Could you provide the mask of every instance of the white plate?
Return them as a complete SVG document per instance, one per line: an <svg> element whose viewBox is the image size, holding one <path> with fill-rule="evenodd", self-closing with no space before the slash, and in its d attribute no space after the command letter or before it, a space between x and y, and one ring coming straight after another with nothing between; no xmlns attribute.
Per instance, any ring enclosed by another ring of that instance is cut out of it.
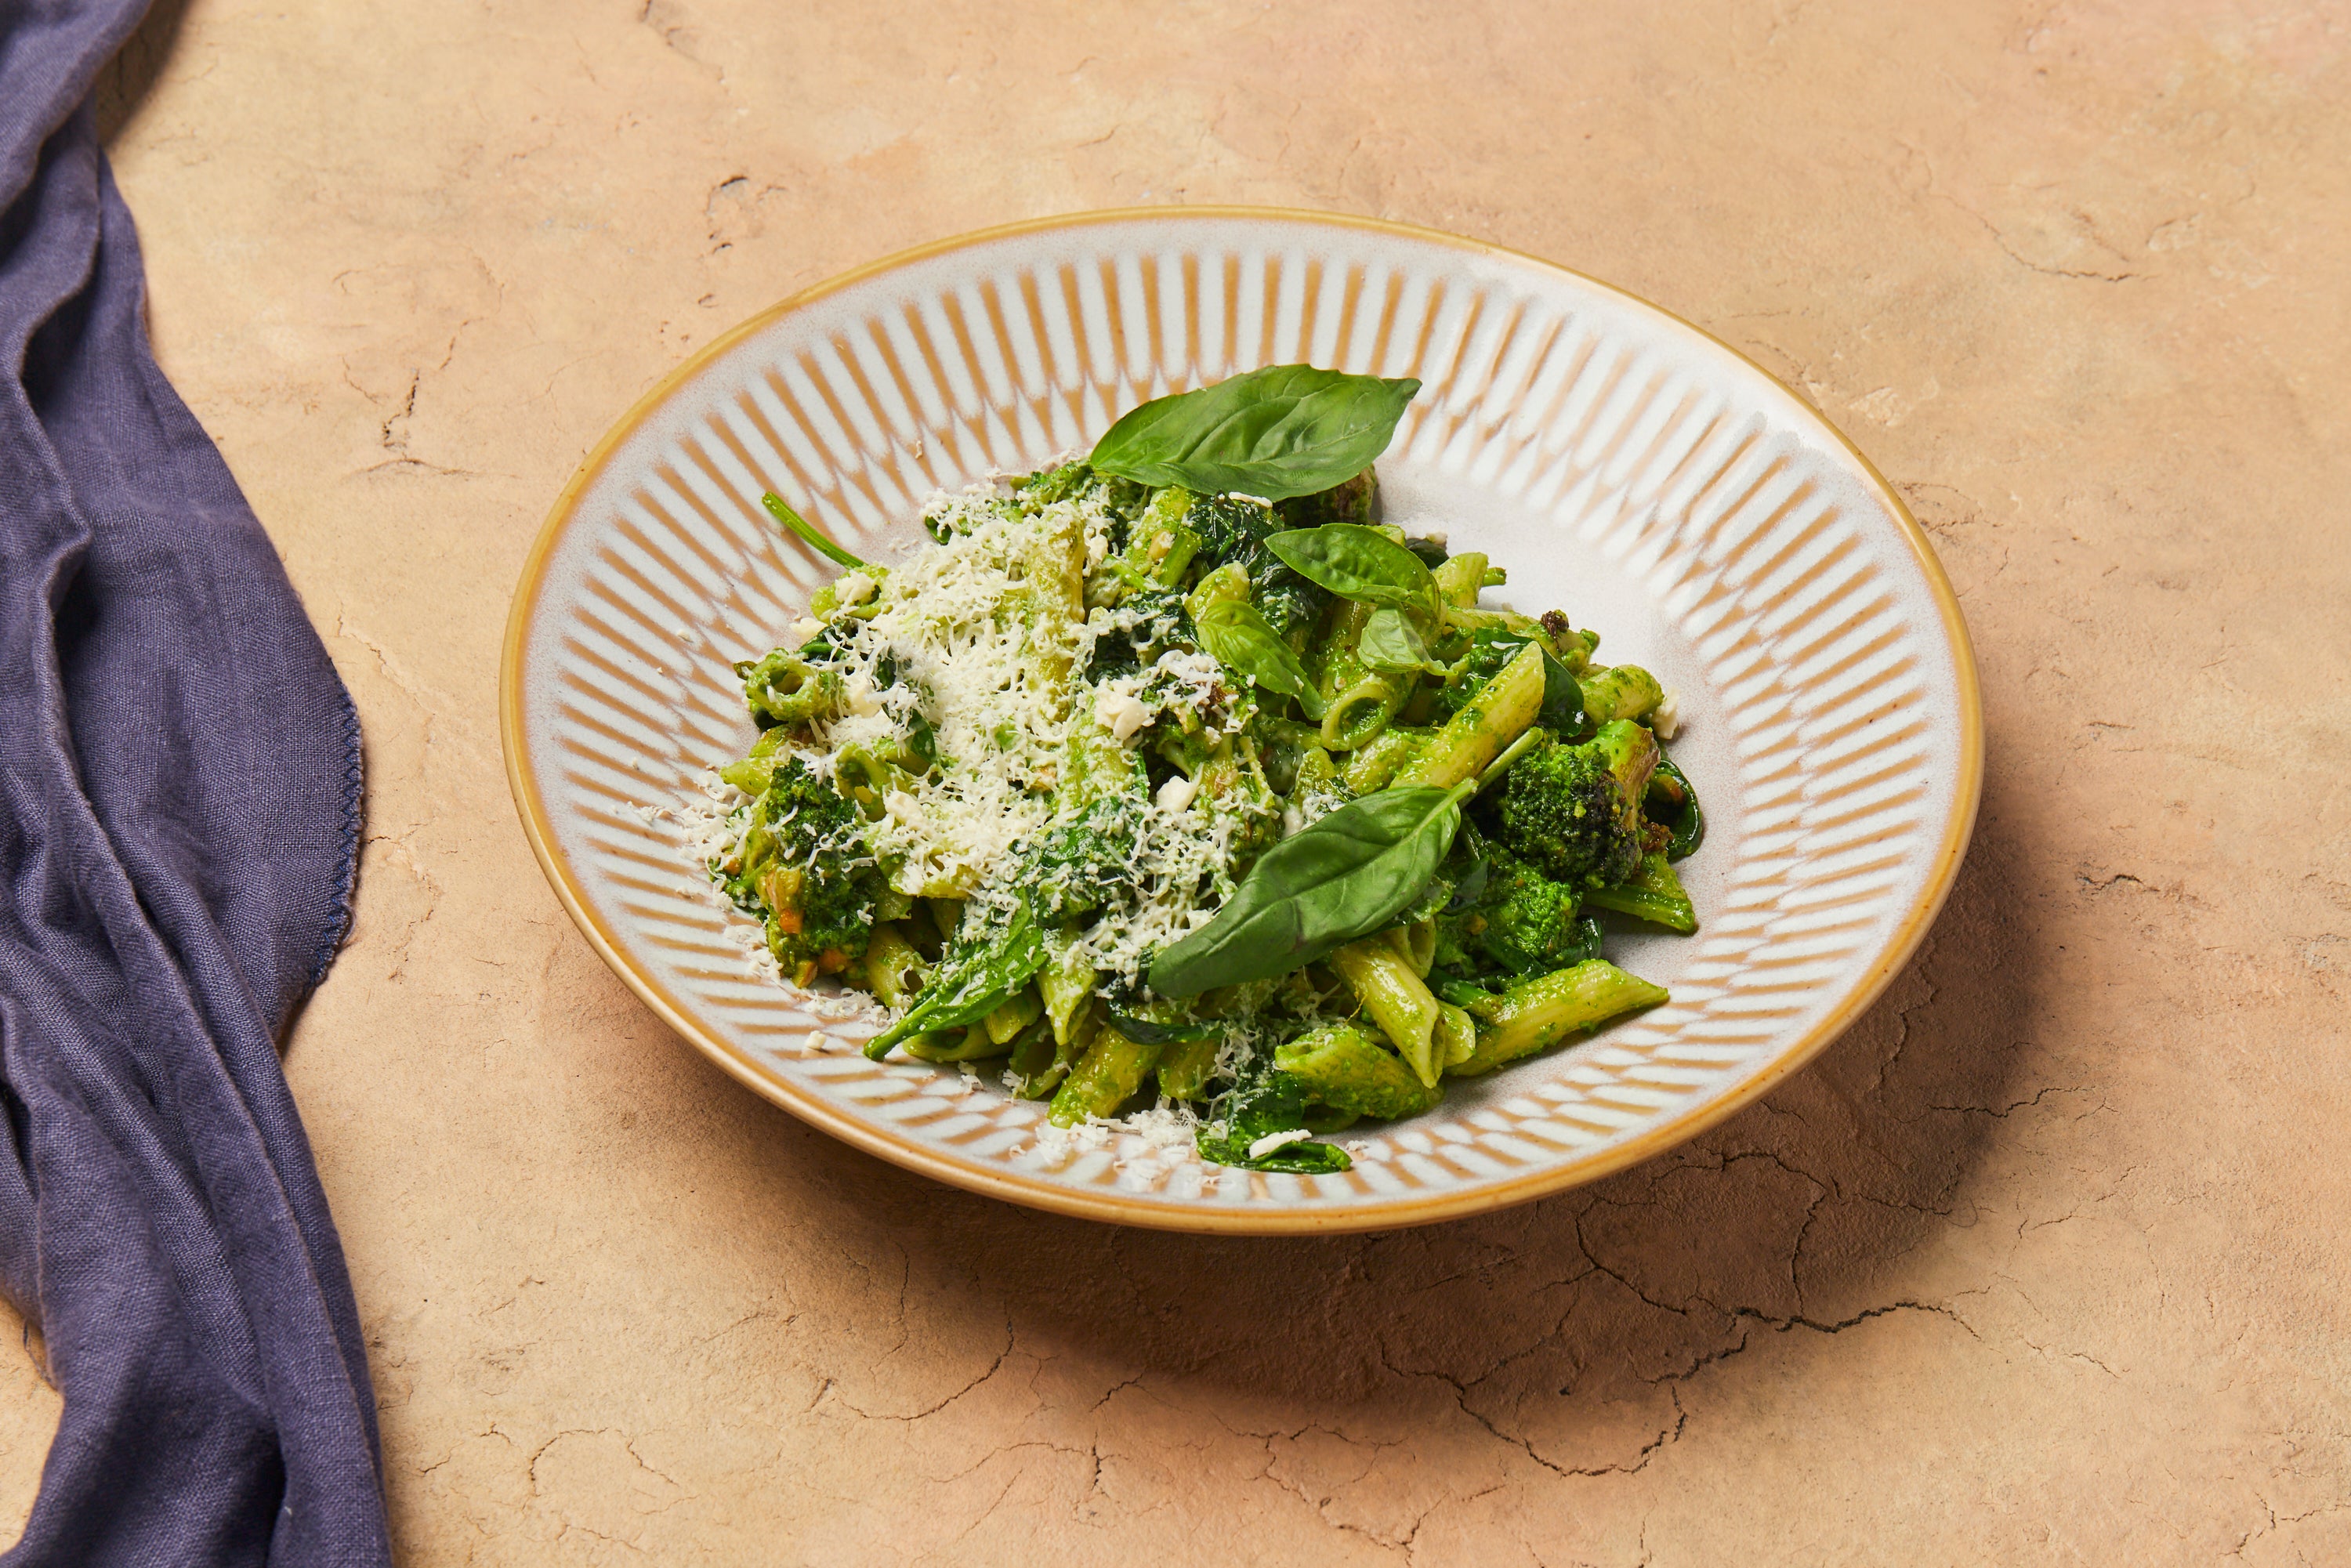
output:
<svg viewBox="0 0 2351 1568"><path fill-rule="evenodd" d="M1399 1226L1515 1203L1621 1168L1714 1124L1813 1057L1873 998L1914 949L1949 887L1973 821L1982 758L1976 677L1957 602L1920 530L1868 462L1809 407L1735 351L1655 308L1566 269L1467 240L1364 220L1250 210L1176 209L1081 215L987 232L888 259L783 303L705 349L640 402L594 451L555 507L518 585L503 666L502 718L510 778L527 832L559 896L599 952L667 1021L737 1078L820 1127L904 1166L1008 1199L1102 1219L1176 1228L1273 1232ZM1679 692L1683 732L1674 749L1708 810L1707 843L1680 868L1703 922L1698 936L1614 936L1609 956L1673 991L1669 1004L1484 1079L1457 1082L1430 1114L1353 1136L1354 1169L1322 1178L1220 1170L1125 1135L1072 1150L1039 1136L1043 1110L946 1068L865 1061L857 1040L744 962L754 923L724 908L692 873L679 821L702 768L741 754L753 735L730 664L773 646L830 570L778 536L758 503L773 487L860 554L889 559L928 494L1083 448L1133 403L1264 364L1298 361L1425 382L1380 466L1388 519L1489 553L1511 574L1502 600L1601 630L1603 661L1643 663Z"/></svg>

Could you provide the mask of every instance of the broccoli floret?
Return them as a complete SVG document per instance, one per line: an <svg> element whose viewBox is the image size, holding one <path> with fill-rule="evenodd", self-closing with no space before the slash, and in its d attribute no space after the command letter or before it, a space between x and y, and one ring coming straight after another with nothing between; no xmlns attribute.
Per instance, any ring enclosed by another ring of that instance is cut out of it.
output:
<svg viewBox="0 0 2351 1568"><path fill-rule="evenodd" d="M1479 835L1471 829L1468 848L1478 868L1461 879L1455 898L1438 920L1437 965L1460 977L1485 975L1499 970L1514 976L1545 972L1576 963L1596 952L1600 933L1597 922L1581 915L1578 888L1551 879L1499 844Z"/></svg>
<svg viewBox="0 0 2351 1568"><path fill-rule="evenodd" d="M797 755L773 771L771 781L751 808L752 824L735 864L720 867L727 893L747 909L765 913L768 945L783 973L803 986L820 974L839 973L862 958L869 944L884 879L866 851L862 815L831 784L819 779Z"/></svg>
<svg viewBox="0 0 2351 1568"><path fill-rule="evenodd" d="M1649 834L1641 807L1659 751L1648 729L1629 721L1604 723L1590 741L1572 746L1552 738L1522 757L1508 774L1499 811L1499 835L1504 845L1552 881L1591 886L1622 883L1637 875Z"/></svg>
<svg viewBox="0 0 2351 1568"><path fill-rule="evenodd" d="M1575 888L1551 879L1497 844L1489 849L1490 872L1481 905L1473 917L1484 922L1477 939L1492 961L1519 975L1547 971L1576 961L1588 943Z"/></svg>
<svg viewBox="0 0 2351 1568"><path fill-rule="evenodd" d="M1280 501L1275 507L1283 528L1298 528L1334 523L1367 525L1372 521L1377 498L1377 483L1374 469L1369 468L1325 491Z"/></svg>

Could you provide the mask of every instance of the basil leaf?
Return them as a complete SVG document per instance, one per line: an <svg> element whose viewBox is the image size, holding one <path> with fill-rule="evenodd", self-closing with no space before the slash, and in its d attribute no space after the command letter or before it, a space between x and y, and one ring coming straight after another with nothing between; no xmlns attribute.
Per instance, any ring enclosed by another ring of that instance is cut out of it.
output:
<svg viewBox="0 0 2351 1568"><path fill-rule="evenodd" d="M1310 718L1320 720L1325 710L1322 699L1295 653L1270 627L1254 606L1242 600L1221 600L1205 608L1193 624L1200 645L1227 668L1266 689L1296 697Z"/></svg>
<svg viewBox="0 0 2351 1568"><path fill-rule="evenodd" d="M1334 948L1381 928L1420 896L1450 848L1461 821L1460 801L1477 787L1474 779L1447 790L1427 788L1390 789L1351 801L1267 851L1212 921L1157 955L1149 969L1150 987L1164 997L1179 998L1229 985L1279 976L1321 958Z"/></svg>
<svg viewBox="0 0 2351 1568"><path fill-rule="evenodd" d="M1265 546L1286 564L1319 586L1343 598L1416 613L1432 628L1441 622L1443 604L1434 575L1417 555L1369 526L1331 523L1319 528L1290 530L1270 536Z"/></svg>
<svg viewBox="0 0 2351 1568"><path fill-rule="evenodd" d="M1384 604L1375 609L1366 620L1357 644L1357 655L1368 668L1383 674L1416 674L1425 672L1443 678L1450 667L1431 659L1426 641L1418 626L1404 611Z"/></svg>
<svg viewBox="0 0 2351 1568"><path fill-rule="evenodd" d="M1384 380L1297 365L1263 368L1194 391L1154 400L1128 412L1101 438L1089 459L1093 470L1158 486L1180 486L1204 495L1239 492L1273 501L1324 491L1363 472L1389 445L1396 423L1421 384L1416 379Z"/></svg>
<svg viewBox="0 0 2351 1568"><path fill-rule="evenodd" d="M924 1032L976 1023L1012 998L1049 960L1045 933L1023 902L1006 928L989 940L975 943L946 955L909 1012L866 1044L864 1055L879 1061L900 1041Z"/></svg>

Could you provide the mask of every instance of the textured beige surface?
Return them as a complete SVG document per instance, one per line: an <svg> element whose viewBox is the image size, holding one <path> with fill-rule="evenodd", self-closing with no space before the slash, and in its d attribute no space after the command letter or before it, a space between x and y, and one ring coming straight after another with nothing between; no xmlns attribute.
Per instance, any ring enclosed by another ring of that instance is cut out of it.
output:
<svg viewBox="0 0 2351 1568"><path fill-rule="evenodd" d="M142 39L115 150L149 246L160 350L278 540L369 725L371 818L355 941L298 1026L288 1061L350 1255L376 1362L394 1528L408 1562L1551 1563L2341 1562L2351 1558L2346 1003L2351 1003L2351 459L2344 279L2351 270L2351 10L2195 4L1693 6L1193 4L1012 6L199 2ZM677 356L777 296L899 246L1015 216L1127 203L1220 199L1343 207L1479 234L1624 283L1742 345L1856 434L1933 529L1978 635L1992 749L1976 852L1928 949L1866 1021L1788 1090L1677 1155L1539 1207L1383 1239L1249 1245L1110 1231L990 1205L839 1149L703 1067L606 974L555 908L507 804L492 713L506 594L547 504L586 447ZM0 1504L21 1517L55 1408L24 1364L0 1356Z"/></svg>

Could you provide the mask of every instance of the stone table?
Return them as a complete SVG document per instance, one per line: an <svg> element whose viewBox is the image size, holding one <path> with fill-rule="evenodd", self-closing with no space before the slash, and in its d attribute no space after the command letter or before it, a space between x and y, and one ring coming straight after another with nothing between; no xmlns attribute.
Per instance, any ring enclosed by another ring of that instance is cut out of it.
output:
<svg viewBox="0 0 2351 1568"><path fill-rule="evenodd" d="M292 1033L287 1060L350 1258L378 1382L394 1534L411 1563L1614 1563L2351 1561L2351 1163L2341 1158L2351 977L2351 381L2345 376L2351 222L2351 6L2220 0L1519 4L763 5L743 0L161 0L99 106L148 252L158 350L275 536L367 723L370 823L353 940ZM1125 1232L1024 1212L931 1184L837 1145L731 1083L670 1036L597 961L541 882L508 804L493 713L501 624L526 547L574 464L640 391L718 330L792 290L906 245L1029 214L1213 200L1367 212L1494 239L1626 285L1737 343L1855 435L1930 528L1979 639L1991 747L1981 822L1955 895L1920 956L1848 1038L1774 1097L1668 1158L1516 1212L1384 1237L1258 1243ZM23 1519L56 1411L30 1355L0 1369L0 1527Z"/></svg>

